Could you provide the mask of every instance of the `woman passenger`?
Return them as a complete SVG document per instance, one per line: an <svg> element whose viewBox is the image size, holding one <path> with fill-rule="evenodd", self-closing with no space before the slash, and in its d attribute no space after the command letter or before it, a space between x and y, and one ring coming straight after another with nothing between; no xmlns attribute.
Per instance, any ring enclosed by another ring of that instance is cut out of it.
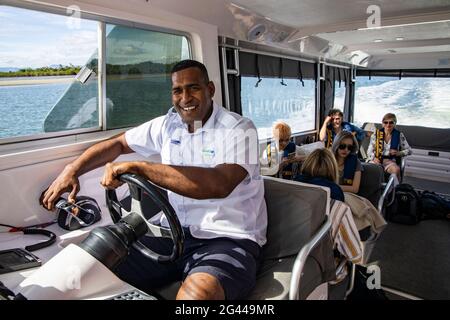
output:
<svg viewBox="0 0 450 320"><path fill-rule="evenodd" d="M332 151L336 159L338 165L339 179L339 184L344 192L358 193L360 188L361 174L362 169L361 164L357 156L358 144L356 138L351 132L345 131L341 131L335 138L332 147Z"/></svg>
<svg viewBox="0 0 450 320"><path fill-rule="evenodd" d="M395 174L400 181L400 168L396 162L396 158L406 156L412 154L412 151L403 133L395 129L397 121L396 115L392 113L388 113L383 117L382 122L383 128L379 130L377 129L375 133L371 137L371 138L368 150L368 160L373 163L380 164L383 166L385 171L391 174Z"/></svg>
<svg viewBox="0 0 450 320"><path fill-rule="evenodd" d="M301 168L301 173L295 177L296 181L328 187L330 190L330 197L336 201L332 201L330 205L329 219L331 220L332 228L331 233L335 254L336 278L332 283L335 284L343 280L348 275L347 260L355 263L359 263L362 257L362 246L360 237L351 210L344 202L344 196L343 192L337 183L338 179L338 167L335 159L331 151L325 148L321 148L313 151L305 160Z"/></svg>
<svg viewBox="0 0 450 320"><path fill-rule="evenodd" d="M330 188L331 198L337 200L344 202L345 200L343 192L339 185L337 184L338 180L338 167L335 159L331 151L325 148L321 148L313 151L304 161L300 170L300 174L295 176L294 180L301 182L323 186Z"/></svg>
<svg viewBox="0 0 450 320"><path fill-rule="evenodd" d="M386 223L384 219L371 202L360 196L356 195L359 191L362 172L362 166L357 156L358 144L354 135L349 132L342 132L336 136L332 146L332 150L338 163L339 180L339 184L344 192L345 202L351 209L354 219L360 235L361 240L365 241L374 233L380 233Z"/></svg>

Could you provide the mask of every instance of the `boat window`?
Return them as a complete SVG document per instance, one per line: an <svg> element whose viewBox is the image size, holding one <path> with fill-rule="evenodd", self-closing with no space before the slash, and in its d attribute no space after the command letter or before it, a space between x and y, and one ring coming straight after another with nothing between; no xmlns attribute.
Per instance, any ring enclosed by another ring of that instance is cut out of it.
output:
<svg viewBox="0 0 450 320"><path fill-rule="evenodd" d="M346 86L344 81L335 81L335 85L334 86L335 90L334 99L334 108L341 109L339 110L344 111L345 99L346 90Z"/></svg>
<svg viewBox="0 0 450 320"><path fill-rule="evenodd" d="M65 16L6 6L0 6L1 27L0 32L0 108L1 120L0 139L5 138L27 136L56 131L95 127L99 127L97 69L93 66L83 69L91 61L97 58L98 40L98 22L83 19L79 19L75 24ZM63 104L63 108L57 107Z"/></svg>
<svg viewBox="0 0 450 320"><path fill-rule="evenodd" d="M151 30L143 25L129 26L126 22L88 15L76 19L58 12L53 13L2 5L0 9L1 28L0 34L0 110L2 121L0 128L0 143L23 141L91 131L113 129L134 126L166 113L171 105L171 83L170 70L176 62L191 57L189 39L181 34L173 34L168 31ZM101 60L105 62L106 80L99 78L99 64ZM99 43L106 43L103 51ZM105 91L104 101L99 100Z"/></svg>
<svg viewBox="0 0 450 320"><path fill-rule="evenodd" d="M380 123L384 114L389 113L395 113L400 125L411 125L438 128L449 128L450 124L450 78L406 77L400 79L393 77L377 77L358 76L356 83L354 114L354 122L361 126L364 122L371 122Z"/></svg>
<svg viewBox="0 0 450 320"><path fill-rule="evenodd" d="M246 77L242 76L241 91L242 114L252 120L257 128L259 139L264 139L272 137L272 124L279 119L289 124L293 133L303 132L315 129L315 101L316 97L315 80L311 79L303 79L304 87L298 79L263 78L258 82L258 77Z"/></svg>
<svg viewBox="0 0 450 320"><path fill-rule="evenodd" d="M106 86L107 112L106 127L110 129L137 125L145 121L166 113L171 106L171 77L170 70L175 63L181 60L190 58L189 48L187 38L183 36L115 25L107 24L106 29L107 34L106 41Z"/></svg>

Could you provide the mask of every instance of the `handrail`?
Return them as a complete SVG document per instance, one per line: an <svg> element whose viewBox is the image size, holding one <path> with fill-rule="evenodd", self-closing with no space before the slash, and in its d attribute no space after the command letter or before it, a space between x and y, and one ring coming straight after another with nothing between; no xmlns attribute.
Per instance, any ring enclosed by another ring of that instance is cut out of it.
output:
<svg viewBox="0 0 450 320"><path fill-rule="evenodd" d="M317 232L309 242L304 245L298 254L295 260L292 271L292 276L290 282L289 296L289 300L299 300L299 290L304 267L305 267L306 261L311 252L331 229L332 224L328 216L327 216L326 220Z"/></svg>
<svg viewBox="0 0 450 320"><path fill-rule="evenodd" d="M383 205L386 197L389 191L393 185L395 180L395 174L391 174L387 183L380 198L378 202L378 207L377 207L380 214L382 213Z"/></svg>
<svg viewBox="0 0 450 320"><path fill-rule="evenodd" d="M350 281L349 288L347 289L345 297L347 298L348 295L350 295L354 288L355 278L356 270L356 266L353 262L352 265L350 278Z"/></svg>
<svg viewBox="0 0 450 320"><path fill-rule="evenodd" d="M405 156L401 158L400 173L400 178L401 182L403 181L404 173L406 165L406 158Z"/></svg>

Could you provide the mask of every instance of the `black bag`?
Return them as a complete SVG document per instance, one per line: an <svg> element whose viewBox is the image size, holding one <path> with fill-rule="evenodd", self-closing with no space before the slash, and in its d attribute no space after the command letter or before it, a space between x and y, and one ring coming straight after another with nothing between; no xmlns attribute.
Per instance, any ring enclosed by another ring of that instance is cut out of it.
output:
<svg viewBox="0 0 450 320"><path fill-rule="evenodd" d="M450 219L450 202L444 198L433 192L427 191L423 191L420 196L419 207L424 219Z"/></svg>
<svg viewBox="0 0 450 320"><path fill-rule="evenodd" d="M419 208L419 196L412 186L408 184L398 184L395 189L395 199L392 205L386 208L386 219L391 222L402 224L410 225L414 225L421 221L421 214Z"/></svg>

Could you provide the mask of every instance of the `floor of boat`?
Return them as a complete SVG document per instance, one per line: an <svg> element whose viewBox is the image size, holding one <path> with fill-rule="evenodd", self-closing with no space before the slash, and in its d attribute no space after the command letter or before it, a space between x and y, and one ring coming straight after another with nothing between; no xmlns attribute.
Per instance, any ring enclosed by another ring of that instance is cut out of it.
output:
<svg viewBox="0 0 450 320"><path fill-rule="evenodd" d="M375 263L381 268L381 285L425 299L450 299L450 222L442 220L425 220L414 226L389 223L380 236L371 255L370 264Z"/></svg>
<svg viewBox="0 0 450 320"><path fill-rule="evenodd" d="M423 191L426 190L435 192L439 194L444 195L447 197L450 197L450 183L443 182L423 179L414 177L406 176L403 178L403 182L412 185L415 189L419 191Z"/></svg>

